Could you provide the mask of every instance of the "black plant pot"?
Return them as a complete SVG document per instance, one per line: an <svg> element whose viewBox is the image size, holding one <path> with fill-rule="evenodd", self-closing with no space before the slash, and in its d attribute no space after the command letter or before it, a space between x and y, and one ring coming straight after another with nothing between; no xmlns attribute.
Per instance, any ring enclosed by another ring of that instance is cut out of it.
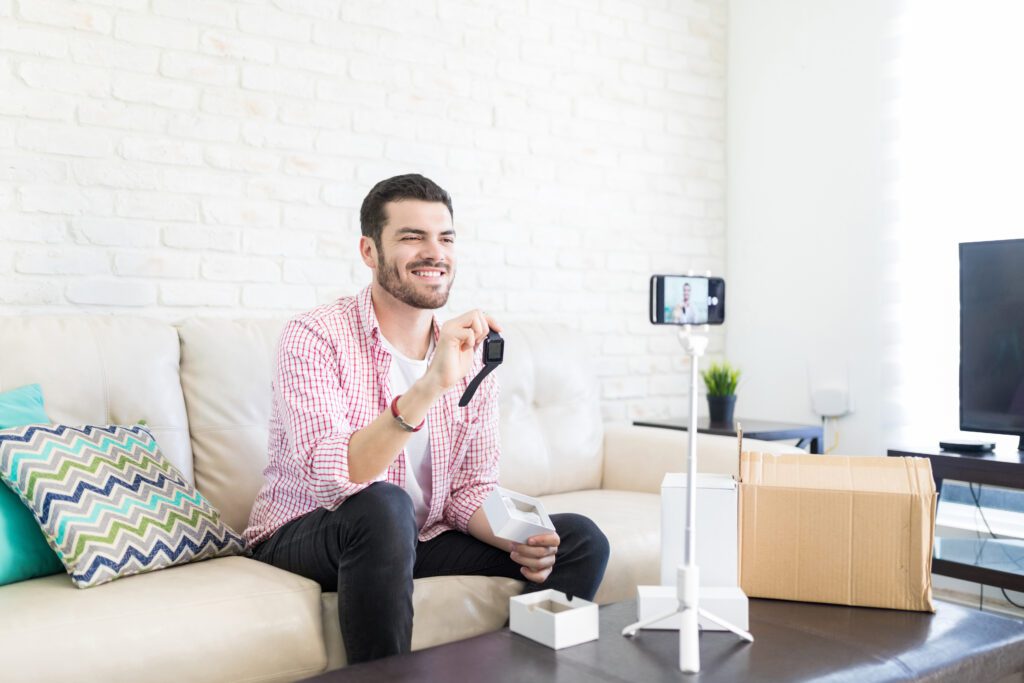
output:
<svg viewBox="0 0 1024 683"><path fill-rule="evenodd" d="M732 425L734 421L734 411L737 395L730 395L728 396L707 396L709 411L710 423L716 425Z"/></svg>

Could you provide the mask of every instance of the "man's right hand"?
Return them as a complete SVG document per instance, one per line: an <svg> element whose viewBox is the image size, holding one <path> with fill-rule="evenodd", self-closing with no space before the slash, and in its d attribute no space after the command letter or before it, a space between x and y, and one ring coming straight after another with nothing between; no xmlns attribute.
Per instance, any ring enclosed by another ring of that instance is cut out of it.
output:
<svg viewBox="0 0 1024 683"><path fill-rule="evenodd" d="M440 329L438 344L432 361L423 379L428 382L441 393L449 389L465 377L472 368L475 350L488 334L489 329L500 333L501 328L492 318L476 308L444 323Z"/></svg>
<svg viewBox="0 0 1024 683"><path fill-rule="evenodd" d="M426 373L400 397L397 407L404 419L411 424L418 424L425 419L432 405L445 392L465 377L472 367L475 349L486 336L489 328L500 332L500 326L491 318L478 310L473 310L448 321L441 326L435 353ZM354 432L349 443L349 480L355 483L369 483L386 471L408 440L409 434L397 425L390 410L385 409L371 424Z"/></svg>

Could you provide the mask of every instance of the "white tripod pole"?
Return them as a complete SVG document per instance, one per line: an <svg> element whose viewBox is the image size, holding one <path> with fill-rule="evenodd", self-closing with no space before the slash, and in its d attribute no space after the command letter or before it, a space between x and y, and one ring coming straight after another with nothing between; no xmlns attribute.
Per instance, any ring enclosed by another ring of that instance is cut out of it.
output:
<svg viewBox="0 0 1024 683"><path fill-rule="evenodd" d="M708 337L691 334L689 326L679 331L679 338L690 359L690 408L688 432L687 503L685 530L684 563L678 570L677 587L681 610L681 620L679 650L679 669L685 673L698 673L700 669L699 640L699 571L696 561L696 513L698 377L698 360L707 349Z"/></svg>
<svg viewBox="0 0 1024 683"><path fill-rule="evenodd" d="M679 632L679 667L683 673L700 673L699 638L699 616L706 618L749 642L754 640L751 634L699 607L699 571L696 561L696 513L698 377L698 360L704 353L708 344L708 337L691 334L689 326L679 330L679 338L690 359L690 404L688 432L687 493L687 507L685 525L684 564L678 567L677 584L678 609L652 617L625 627L622 634L628 637L635 636L639 630L681 612L681 626Z"/></svg>

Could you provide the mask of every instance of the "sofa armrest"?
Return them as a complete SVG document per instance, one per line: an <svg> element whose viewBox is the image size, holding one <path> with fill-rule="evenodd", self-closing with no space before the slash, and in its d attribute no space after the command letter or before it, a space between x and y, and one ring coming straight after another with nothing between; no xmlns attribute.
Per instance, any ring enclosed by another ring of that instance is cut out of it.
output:
<svg viewBox="0 0 1024 683"><path fill-rule="evenodd" d="M678 430L622 424L605 424L602 488L607 489L659 493L663 476L669 472L685 472L687 467L688 433ZM704 434L698 434L698 472L738 475L739 459L737 439L733 437ZM744 450L768 453L804 453L807 452L786 443L744 439Z"/></svg>

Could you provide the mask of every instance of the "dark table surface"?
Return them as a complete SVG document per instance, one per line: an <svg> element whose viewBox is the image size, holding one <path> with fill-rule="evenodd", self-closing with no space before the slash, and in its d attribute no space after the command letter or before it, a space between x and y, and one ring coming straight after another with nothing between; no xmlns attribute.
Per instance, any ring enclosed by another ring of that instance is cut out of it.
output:
<svg viewBox="0 0 1024 683"><path fill-rule="evenodd" d="M823 427L819 424L813 425L743 418L739 418L730 423L711 423L709 416L698 416L698 432L702 433L726 436L737 436L737 425L741 425L745 437L766 440L799 440L798 446L803 448L808 441L811 453L821 453L823 448ZM688 431L689 418L673 417L664 419L634 420L633 425Z"/></svg>
<svg viewBox="0 0 1024 683"><path fill-rule="evenodd" d="M759 681L848 681L852 683L918 680L936 682L994 681L1024 669L1024 622L940 601L934 614L765 600L750 600L750 628L757 641L750 645L725 632L708 632L701 634L701 674L684 676L678 669L678 632L644 630L635 640L621 637L621 629L636 619L634 601L601 607L600 640L556 651L505 630L409 654L344 668L312 679L318 681L445 681L468 682L605 681L622 683L644 681Z"/></svg>
<svg viewBox="0 0 1024 683"><path fill-rule="evenodd" d="M942 450L937 448L891 448L886 452L890 456L905 456L926 457L931 460L933 472L939 483L945 478L989 484L1024 488L1024 451L1005 449L983 452L963 452Z"/></svg>

